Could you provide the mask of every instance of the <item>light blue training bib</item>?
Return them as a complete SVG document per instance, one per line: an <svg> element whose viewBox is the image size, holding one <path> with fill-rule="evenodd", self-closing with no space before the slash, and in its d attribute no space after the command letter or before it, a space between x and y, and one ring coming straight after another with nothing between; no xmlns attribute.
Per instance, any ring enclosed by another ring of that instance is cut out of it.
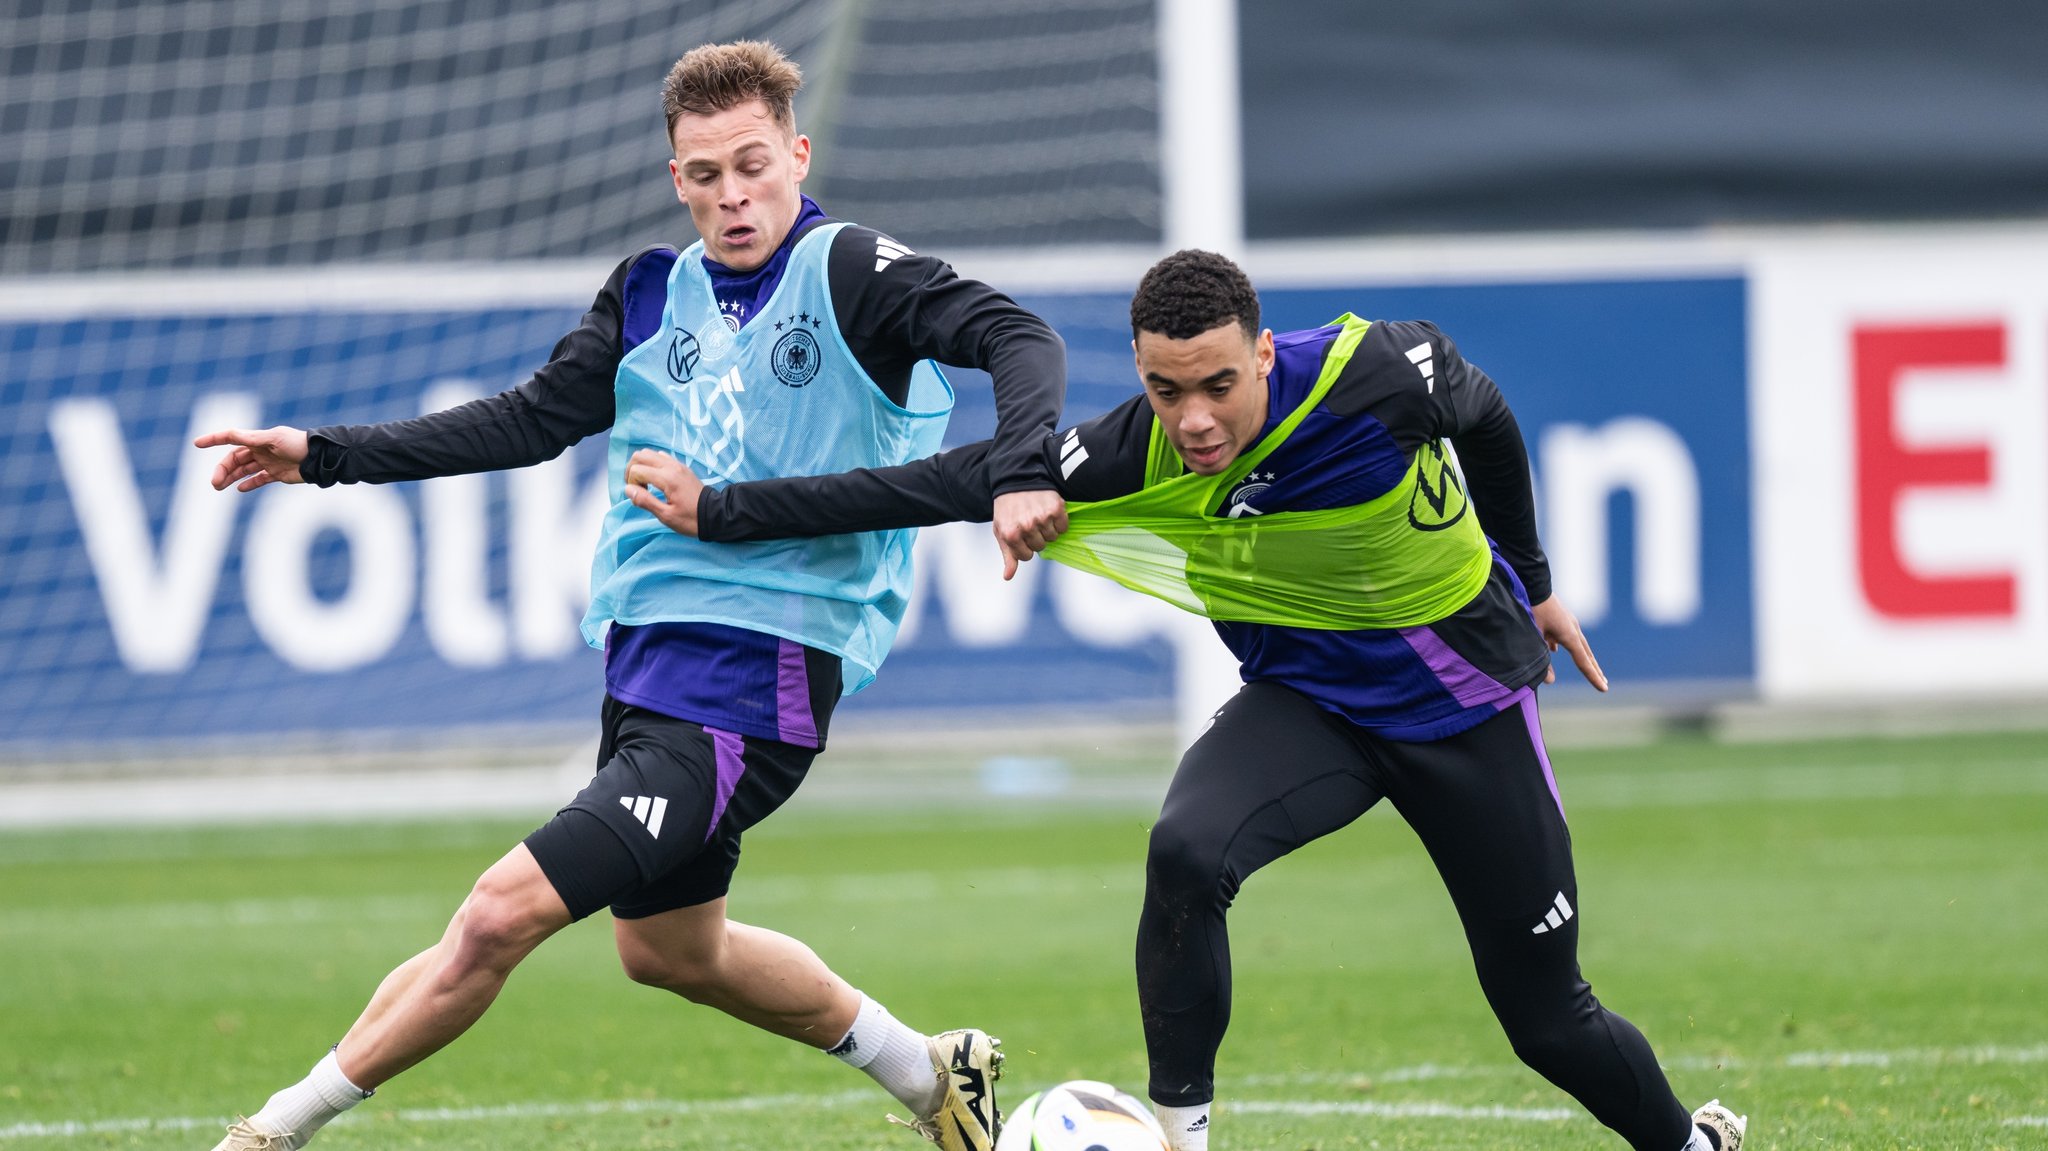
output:
<svg viewBox="0 0 2048 1151"><path fill-rule="evenodd" d="M929 359L914 365L905 408L892 403L858 364L840 334L827 279L827 260L839 223L814 228L795 244L780 283L748 324L735 330L722 313L702 264L702 241L685 250L671 274L660 332L626 354L616 375L616 414L608 456L611 504L593 564L592 601L581 627L590 645L602 648L609 623L710 622L776 635L838 654L846 664L846 695L870 684L892 645L910 593L913 529L751 543L710 543L677 534L625 499L624 469L633 452L647 447L675 455L713 486L776 477L819 475L905 463L937 452L954 399L950 384Z"/></svg>

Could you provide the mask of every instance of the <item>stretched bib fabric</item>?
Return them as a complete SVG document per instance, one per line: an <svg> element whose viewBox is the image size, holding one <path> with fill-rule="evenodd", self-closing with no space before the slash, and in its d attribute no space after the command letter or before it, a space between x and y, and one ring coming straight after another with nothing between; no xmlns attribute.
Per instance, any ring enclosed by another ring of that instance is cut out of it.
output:
<svg viewBox="0 0 2048 1151"><path fill-rule="evenodd" d="M780 283L749 324L736 329L723 316L702 263L702 242L685 251L670 274L660 333L627 353L616 374L617 413L608 455L610 505L593 565L592 602L581 627L587 641L601 648L608 623L711 622L772 634L835 653L847 663L847 695L871 683L893 641L908 598L914 529L747 543L709 543L677 534L625 499L625 463L637 449L652 448L679 457L711 485L896 465L936 452L954 399L951 387L931 361L914 366L905 408L893 404L862 369L841 338L826 276L828 254L842 223L815 228L796 243Z"/></svg>
<svg viewBox="0 0 2048 1151"><path fill-rule="evenodd" d="M1310 395L1255 447L1217 477L1189 474L1154 419L1145 488L1115 499L1069 505L1069 530L1044 551L1047 556L1215 620L1339 630L1399 628L1435 623L1471 600L1488 578L1492 555L1441 440L1422 446L1397 486L1366 504L1321 510L1272 512L1255 518L1223 518L1210 514L1233 487L1285 441L1331 389L1370 325L1347 312Z"/></svg>

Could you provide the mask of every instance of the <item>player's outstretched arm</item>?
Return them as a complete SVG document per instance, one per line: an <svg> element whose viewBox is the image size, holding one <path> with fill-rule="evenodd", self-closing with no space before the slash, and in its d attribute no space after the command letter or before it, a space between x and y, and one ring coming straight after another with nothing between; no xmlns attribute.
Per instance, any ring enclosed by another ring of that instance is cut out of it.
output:
<svg viewBox="0 0 2048 1151"><path fill-rule="evenodd" d="M1544 640L1553 653L1561 646L1569 653L1574 664L1587 681L1598 691L1608 691L1608 682L1595 657L1575 615L1553 594L1531 608L1532 616ZM1555 683L1556 673L1554 667L1546 672L1545 683Z"/></svg>
<svg viewBox="0 0 2048 1151"><path fill-rule="evenodd" d="M668 496L660 482L665 476L679 494L695 491L694 514L667 512L632 499L675 529L714 542L740 542L925 526L957 521L989 522L998 505L991 461L996 441L979 441L896 467L857 470L826 476L777 478L716 488L704 486L685 466L657 453L637 452L629 464L628 479L638 476ZM1040 482L1064 505L1065 500L1104 501L1142 488L1153 418L1142 394L1065 432L1042 437L1038 460ZM1015 574L1017 558L1006 555L1006 579Z"/></svg>
<svg viewBox="0 0 2048 1151"><path fill-rule="evenodd" d="M629 498L674 530L713 542L744 542L924 526L956 521L988 522L994 509L987 474L988 444L985 440L896 467L857 470L822 476L780 478L709 488L686 465L663 453L643 449L630 458L626 474Z"/></svg>
<svg viewBox="0 0 2048 1151"><path fill-rule="evenodd" d="M219 491L236 484L238 491L248 492L272 482L303 483L300 467L308 453L308 434L303 430L285 425L262 430L229 429L205 434L195 438L194 446L202 449L226 446L233 448L216 466L211 477L212 486Z"/></svg>
<svg viewBox="0 0 2048 1151"><path fill-rule="evenodd" d="M303 482L325 487L338 483L386 483L521 467L555 458L572 445L609 427L615 416L614 380L623 348L623 299L627 277L636 263L660 250L651 248L620 263L576 328L559 340L546 363L516 388L422 416L371 424L216 433L199 441L203 446L236 446L214 475L216 488L239 481L244 491L272 482ZM268 437L290 432L289 439L259 442L217 437Z"/></svg>
<svg viewBox="0 0 2048 1151"><path fill-rule="evenodd" d="M849 347L877 381L889 380L918 357L986 370L991 377L998 422L987 455L994 500L991 519L1009 579L1019 562L1029 560L1067 528L1064 498L1044 476L1039 457L1041 441L1054 427L1066 389L1065 345L1055 331L1039 317L985 283L960 276L942 260L912 252L882 234L857 226L843 230L833 244L831 273L835 310Z"/></svg>

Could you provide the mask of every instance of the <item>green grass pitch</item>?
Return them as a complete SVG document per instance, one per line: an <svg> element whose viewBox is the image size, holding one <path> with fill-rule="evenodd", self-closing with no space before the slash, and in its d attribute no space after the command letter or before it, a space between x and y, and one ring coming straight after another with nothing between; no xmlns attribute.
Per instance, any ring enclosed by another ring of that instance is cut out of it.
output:
<svg viewBox="0 0 2048 1151"><path fill-rule="evenodd" d="M2048 735L1729 747L1682 740L1639 749L1561 752L1557 769L1577 838L1586 970L1600 996L1646 1032L1689 1106L1717 1095L1752 1116L1752 1148L2048 1148ZM58 831L0 834L0 1149L210 1147L222 1117L254 1109L336 1040L385 971L434 939L475 874L527 830L523 824L471 823ZM1068 1077L1105 1078L1142 1093L1144 1067L1130 959L1149 809L1050 802L856 808L806 795L750 837L731 906L734 917L793 933L915 1027L983 1026L1006 1037L1008 1099ZM1237 1011L1221 1057L1216 1150L1620 1148L1619 1142L1514 1059L1480 999L1447 898L1411 834L1384 809L1252 878L1232 915ZM891 1100L837 1062L622 978L602 915L542 947L475 1031L321 1135L322 1149L911 1148L915 1137L881 1122Z"/></svg>

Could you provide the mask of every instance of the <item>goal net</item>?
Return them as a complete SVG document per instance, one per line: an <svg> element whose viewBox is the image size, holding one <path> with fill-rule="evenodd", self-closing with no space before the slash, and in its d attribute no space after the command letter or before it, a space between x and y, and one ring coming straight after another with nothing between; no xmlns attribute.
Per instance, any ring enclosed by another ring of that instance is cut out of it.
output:
<svg viewBox="0 0 2048 1151"><path fill-rule="evenodd" d="M213 493L193 433L220 427L400 419L518 384L577 320L614 262L645 244L693 239L666 173L658 89L671 62L693 44L747 37L773 39L806 68L798 118L817 143L811 190L831 213L881 228L923 251L1038 248L1051 255L1160 239L1155 0L862 0L401 2L24 0L0 13L9 66L0 85L0 342L0 758L315 733L319 743L378 734L582 731L595 711L597 660L576 635L602 484L600 442L538 469L379 488ZM883 684L857 702L897 713L949 707L1074 709L1157 718L1171 710L1173 658L1122 610L1034 565L1021 587L995 588L985 527L927 533L919 613ZM1028 301L1061 325L1074 349L1076 411L1128 390L1118 310L1041 295ZM954 439L985 436L994 423L986 387L963 379Z"/></svg>
<svg viewBox="0 0 2048 1151"><path fill-rule="evenodd" d="M0 15L9 64L0 87L0 183L10 194L0 225L0 275L162 267L248 267L367 261L539 259L626 253L642 244L691 238L664 174L659 87L673 59L695 44L753 36L775 41L807 70L798 116L818 146L813 186L832 211L928 247L1148 241L1159 237L1153 0L1036 0L992 6L969 0L748 0L744 3L600 0L572 5L523 0L478 5L445 0L118 3L113 0L25 0Z"/></svg>

